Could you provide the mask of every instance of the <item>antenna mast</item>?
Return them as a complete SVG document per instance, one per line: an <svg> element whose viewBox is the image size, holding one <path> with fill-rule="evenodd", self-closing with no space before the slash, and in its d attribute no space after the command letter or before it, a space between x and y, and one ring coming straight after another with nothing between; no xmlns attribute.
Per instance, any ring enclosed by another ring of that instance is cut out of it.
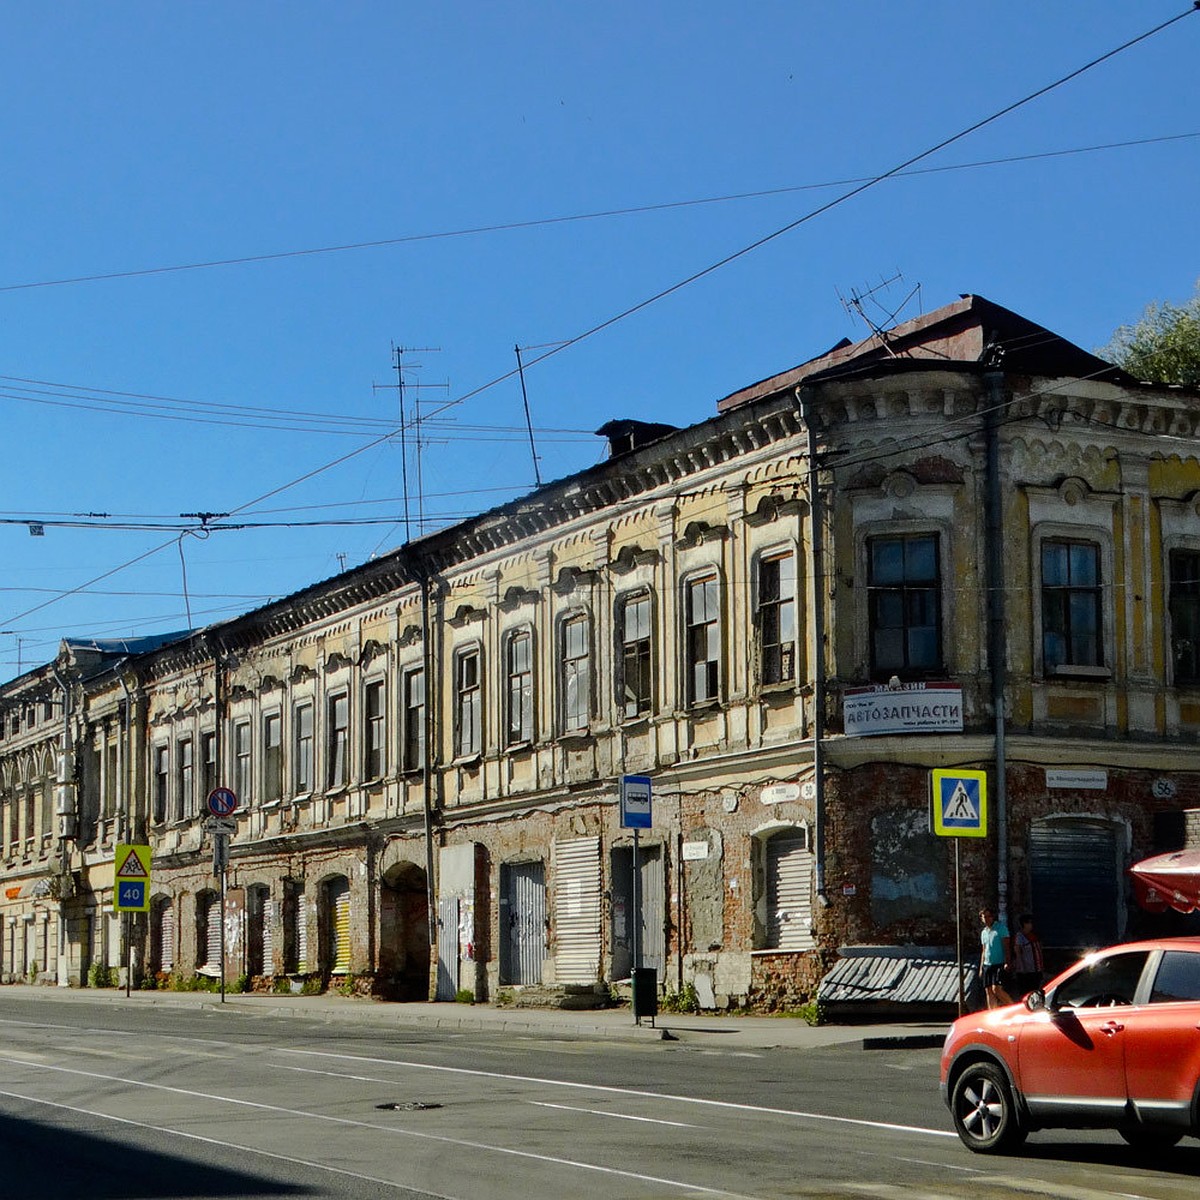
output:
<svg viewBox="0 0 1200 1200"><path fill-rule="evenodd" d="M410 542L412 535L408 462L409 457L408 434L409 422L406 410L406 392L411 389L415 393L426 387L448 388L449 384L409 383L404 371L419 368L421 363L405 363L403 356L407 353L438 352L439 347L405 347L392 343L391 347L397 380L395 385L372 385L376 391L383 387L395 387L398 394L398 403L404 513L405 540ZM420 402L419 395L414 395L413 444L417 482L418 532L424 532L425 518L423 505L422 450Z"/></svg>
<svg viewBox="0 0 1200 1200"><path fill-rule="evenodd" d="M532 462L536 485L540 489L542 483L531 418L520 346L517 343L514 347L517 362L524 408L524 412L528 435Z"/></svg>

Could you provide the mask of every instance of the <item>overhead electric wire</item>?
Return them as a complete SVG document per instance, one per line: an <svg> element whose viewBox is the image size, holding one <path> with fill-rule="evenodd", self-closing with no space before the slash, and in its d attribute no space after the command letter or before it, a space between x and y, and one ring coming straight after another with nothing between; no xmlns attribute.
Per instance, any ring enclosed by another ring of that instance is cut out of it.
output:
<svg viewBox="0 0 1200 1200"><path fill-rule="evenodd" d="M786 195L877 181L875 177L863 176L814 183L783 186L715 196L684 199L571 214L404 235L387 238L234 257L4 285L0 285L0 293L128 279L381 248L426 241L443 240L612 218ZM1199 131L986 159L965 163L890 172L887 177L914 177L1106 151L1200 137ZM1162 29L1164 25L1142 36L1148 37Z"/></svg>
<svg viewBox="0 0 1200 1200"><path fill-rule="evenodd" d="M1200 5L1194 3L1185 11L1126 41L1050 83L1007 105L891 168L858 184L829 201L603 321L531 360L525 366L532 367L586 340L751 253L947 147L1071 81L1106 61L1177 23L1200 9ZM393 437L390 432L232 509L229 516L242 512L351 460ZM122 571L174 544L174 537L82 584L17 615L5 619L2 624L9 625ZM436 409L425 417L433 417L514 377L518 373L514 368ZM30 285L10 285L0 290L13 290Z"/></svg>

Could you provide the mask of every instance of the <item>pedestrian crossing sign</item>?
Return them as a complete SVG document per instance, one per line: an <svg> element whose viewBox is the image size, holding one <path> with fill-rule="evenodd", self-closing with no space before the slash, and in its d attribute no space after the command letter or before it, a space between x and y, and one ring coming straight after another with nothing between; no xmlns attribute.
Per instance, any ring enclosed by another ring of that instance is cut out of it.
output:
<svg viewBox="0 0 1200 1200"><path fill-rule="evenodd" d="M986 772L960 769L943 769L931 771L932 795L932 822L935 835L949 837L985 837L987 833L987 789Z"/></svg>

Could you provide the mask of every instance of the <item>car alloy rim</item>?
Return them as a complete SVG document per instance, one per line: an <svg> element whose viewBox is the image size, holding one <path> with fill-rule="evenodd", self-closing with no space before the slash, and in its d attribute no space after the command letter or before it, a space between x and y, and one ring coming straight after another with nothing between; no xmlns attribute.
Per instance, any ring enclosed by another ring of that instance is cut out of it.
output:
<svg viewBox="0 0 1200 1200"><path fill-rule="evenodd" d="M962 1091L963 1102L961 1116L962 1126L976 1139L985 1140L993 1136L1001 1125L1004 1109L1003 1098L998 1087L991 1080L981 1079L974 1085L968 1084Z"/></svg>

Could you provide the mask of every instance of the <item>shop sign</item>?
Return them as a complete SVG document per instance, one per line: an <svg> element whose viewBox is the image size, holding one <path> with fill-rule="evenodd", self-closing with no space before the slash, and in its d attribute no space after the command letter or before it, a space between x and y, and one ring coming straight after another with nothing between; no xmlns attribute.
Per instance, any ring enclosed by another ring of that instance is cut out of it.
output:
<svg viewBox="0 0 1200 1200"><path fill-rule="evenodd" d="M843 722L845 736L867 736L906 733L962 732L963 728L962 690L959 684L947 682L908 683L897 686L880 685L845 689L843 706Z"/></svg>

